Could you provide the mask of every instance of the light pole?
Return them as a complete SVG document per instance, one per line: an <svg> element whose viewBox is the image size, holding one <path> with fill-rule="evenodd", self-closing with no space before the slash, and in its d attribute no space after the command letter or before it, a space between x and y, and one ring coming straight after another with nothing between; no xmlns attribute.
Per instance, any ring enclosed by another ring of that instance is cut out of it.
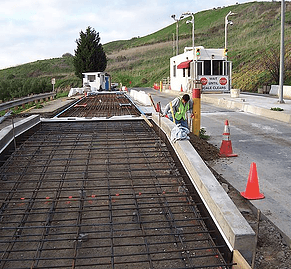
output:
<svg viewBox="0 0 291 269"><path fill-rule="evenodd" d="M284 0L281 0L281 35L280 54L280 66L279 85L279 98L278 103L285 103L283 99L283 93L284 75L284 56L285 52L284 45L284 33L285 15L285 4Z"/></svg>
<svg viewBox="0 0 291 269"><path fill-rule="evenodd" d="M178 19L177 20L176 15L171 15L171 16L176 22L176 55L180 54L179 53L179 46L178 42L179 28L179 22L183 17L183 15L180 15L182 16Z"/></svg>
<svg viewBox="0 0 291 269"><path fill-rule="evenodd" d="M195 40L194 35L195 37L194 33L195 29L194 17L194 13L188 12L186 12L181 15L183 16L192 16L192 20L191 21L189 20L186 21L187 25L188 23L192 23L192 43L193 59L193 65L194 67L195 51ZM194 86L195 79L194 70L191 75L193 83Z"/></svg>
<svg viewBox="0 0 291 269"><path fill-rule="evenodd" d="M188 12L186 12L181 15L183 16L190 16L190 15L192 16L192 20L190 22L189 20L185 22L188 24L188 23L192 23L192 42L193 52L194 50L194 41L195 43L194 36L195 27L194 24L194 13ZM194 56L194 51L193 54ZM194 61L194 58L193 59Z"/></svg>
<svg viewBox="0 0 291 269"><path fill-rule="evenodd" d="M227 49L227 44L228 46L227 41L227 28L228 24L233 25L233 22L228 20L228 17L232 15L236 15L236 13L232 13L231 10L225 17L225 49Z"/></svg>

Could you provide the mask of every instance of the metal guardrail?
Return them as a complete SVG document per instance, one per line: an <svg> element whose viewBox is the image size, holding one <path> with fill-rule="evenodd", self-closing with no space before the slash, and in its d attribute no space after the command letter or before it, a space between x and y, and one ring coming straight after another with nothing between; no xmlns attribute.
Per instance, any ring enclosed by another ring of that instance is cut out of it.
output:
<svg viewBox="0 0 291 269"><path fill-rule="evenodd" d="M51 92L49 93L45 93L31 96L22 98L20 99L15 100L3 103L0 104L0 111L6 110L14 107L18 106L35 101L36 100L44 99L49 97L53 97L57 94L55 92Z"/></svg>

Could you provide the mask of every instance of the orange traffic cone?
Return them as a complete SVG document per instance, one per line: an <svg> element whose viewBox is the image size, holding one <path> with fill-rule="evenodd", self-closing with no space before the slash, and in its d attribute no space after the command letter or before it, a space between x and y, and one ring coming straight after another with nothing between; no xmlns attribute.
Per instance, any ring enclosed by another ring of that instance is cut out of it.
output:
<svg viewBox="0 0 291 269"><path fill-rule="evenodd" d="M220 149L220 157L237 157L238 155L233 153L232 146L230 138L230 130L228 120L225 121L225 126L223 135L226 136L226 139L223 139L222 142Z"/></svg>
<svg viewBox="0 0 291 269"><path fill-rule="evenodd" d="M183 92L183 87L181 83L181 90L179 91Z"/></svg>
<svg viewBox="0 0 291 269"><path fill-rule="evenodd" d="M248 180L245 192L241 192L241 194L244 198L252 200L261 199L265 198L264 194L260 193L259 189L259 185L257 173L256 163L253 162L251 165L250 170L249 177L248 175Z"/></svg>

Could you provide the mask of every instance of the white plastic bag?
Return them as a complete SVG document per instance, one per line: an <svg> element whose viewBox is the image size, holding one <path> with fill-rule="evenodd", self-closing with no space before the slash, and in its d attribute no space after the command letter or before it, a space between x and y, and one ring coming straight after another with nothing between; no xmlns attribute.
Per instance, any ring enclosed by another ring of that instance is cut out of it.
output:
<svg viewBox="0 0 291 269"><path fill-rule="evenodd" d="M171 139L174 143L175 142L178 140L182 140L189 139L188 135L190 131L189 130L188 128L184 127L179 124L177 124L171 131Z"/></svg>

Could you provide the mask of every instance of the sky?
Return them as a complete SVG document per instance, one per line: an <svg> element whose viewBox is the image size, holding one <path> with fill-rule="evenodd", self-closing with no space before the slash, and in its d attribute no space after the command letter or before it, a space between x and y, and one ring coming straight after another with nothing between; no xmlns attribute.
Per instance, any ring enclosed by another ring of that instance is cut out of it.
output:
<svg viewBox="0 0 291 269"><path fill-rule="evenodd" d="M216 7L220 7L234 5L238 2L242 3L250 1L222 0L148 0L81 0L0 0L0 69L2 69L21 64L40 60L60 57L65 53L70 53L73 55L76 48L76 40L80 35L80 31L85 31L88 26L92 27L98 32L101 39L101 43L105 44L111 41L132 39L133 37L149 35L175 22L171 17L173 13L178 17L184 12L190 11L194 13Z"/></svg>

